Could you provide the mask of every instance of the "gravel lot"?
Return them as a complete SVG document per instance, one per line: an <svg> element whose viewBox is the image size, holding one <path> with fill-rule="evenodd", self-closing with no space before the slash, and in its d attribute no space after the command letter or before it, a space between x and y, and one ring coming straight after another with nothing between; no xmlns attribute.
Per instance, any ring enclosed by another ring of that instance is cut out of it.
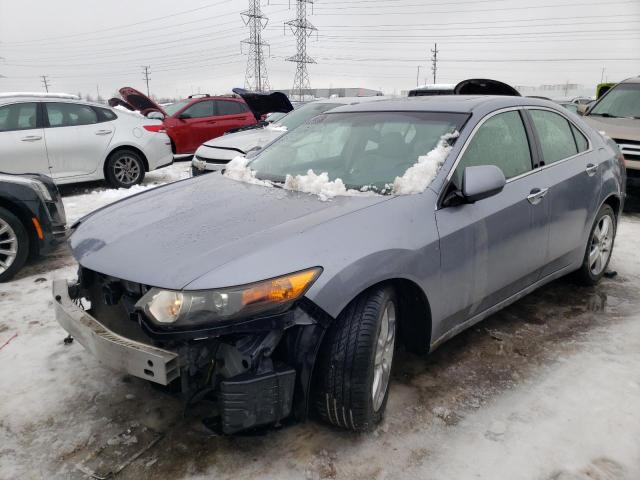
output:
<svg viewBox="0 0 640 480"><path fill-rule="evenodd" d="M634 480L640 478L640 299L639 214L627 213L622 220L611 266L619 274L594 288L577 287L565 278L554 282L453 339L428 357L398 353L385 422L368 436L344 433L312 420L254 434L231 437L216 436L204 427L200 419L207 414L207 403L185 414L180 401L140 380L105 369L78 344L63 345L64 332L55 322L50 295L51 279L75 276L75 263L65 250L29 266L12 282L0 285L0 420L0 478L84 478L76 467L105 445L114 445L113 437L134 428L116 442L124 452L145 451L122 471L117 478L266 478L431 479ZM64 189L65 202L70 222L94 209L132 192L106 190L99 184ZM186 177L189 163L181 163L148 175L145 186L136 187L135 191ZM157 433L157 443L146 449L147 439L135 433L145 426Z"/></svg>

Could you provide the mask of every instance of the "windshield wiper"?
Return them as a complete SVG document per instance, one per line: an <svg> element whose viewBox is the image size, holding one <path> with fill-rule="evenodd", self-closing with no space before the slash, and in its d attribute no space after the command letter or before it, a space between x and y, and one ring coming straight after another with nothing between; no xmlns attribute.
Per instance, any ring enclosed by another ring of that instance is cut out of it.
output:
<svg viewBox="0 0 640 480"><path fill-rule="evenodd" d="M591 116L599 116L607 118L622 118L608 113L590 113Z"/></svg>

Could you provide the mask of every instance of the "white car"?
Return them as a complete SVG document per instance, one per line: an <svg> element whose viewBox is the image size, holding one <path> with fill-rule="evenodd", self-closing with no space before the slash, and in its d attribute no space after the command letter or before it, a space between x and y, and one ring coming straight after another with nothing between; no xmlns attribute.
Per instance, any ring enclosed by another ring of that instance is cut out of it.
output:
<svg viewBox="0 0 640 480"><path fill-rule="evenodd" d="M342 97L319 100L307 103L286 114L283 118L272 124L261 126L222 136L206 142L197 149L192 160L192 175L197 176L209 172L221 170L230 161L237 156L243 156L249 153L260 149L278 138L288 131L293 130L311 118L339 106L385 99L381 96L372 96L368 97Z"/></svg>
<svg viewBox="0 0 640 480"><path fill-rule="evenodd" d="M142 181L146 172L170 165L173 161L170 139L164 132L161 121L148 119L138 114L78 100L76 96L61 94L11 94L0 94L0 171L8 173L38 173L50 176L56 184L65 184L106 179L109 184L116 188L128 188Z"/></svg>

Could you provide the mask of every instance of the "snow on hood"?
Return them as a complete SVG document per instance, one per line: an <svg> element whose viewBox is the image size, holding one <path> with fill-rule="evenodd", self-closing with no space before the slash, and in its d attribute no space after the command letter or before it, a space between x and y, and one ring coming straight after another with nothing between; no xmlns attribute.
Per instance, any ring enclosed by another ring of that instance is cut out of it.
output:
<svg viewBox="0 0 640 480"><path fill-rule="evenodd" d="M433 180L453 147L448 141L458 137L459 133L457 131L452 133L446 134L441 137L436 147L427 154L419 157L417 162L406 171L402 177L396 177L392 190L394 194L402 195L419 193L425 190Z"/></svg>
<svg viewBox="0 0 640 480"><path fill-rule="evenodd" d="M458 131L442 135L436 147L425 155L419 157L417 162L412 166L400 177L396 177L392 185L385 189L385 193L400 195L414 194L423 192L433 180L442 166L452 148L450 140L458 137ZM312 170L308 170L307 175L286 175L284 189L318 195L321 201L326 201L337 196L364 196L379 195L366 186L360 190L347 189L342 179L330 180L327 171L317 174ZM274 187L273 182L257 179L255 171L248 166L249 160L242 156L238 156L229 162L223 175L231 179L247 183L269 187Z"/></svg>
<svg viewBox="0 0 640 480"><path fill-rule="evenodd" d="M285 126L276 124L269 124L264 127L264 129L273 131L282 132L287 132L288 130L289 129Z"/></svg>

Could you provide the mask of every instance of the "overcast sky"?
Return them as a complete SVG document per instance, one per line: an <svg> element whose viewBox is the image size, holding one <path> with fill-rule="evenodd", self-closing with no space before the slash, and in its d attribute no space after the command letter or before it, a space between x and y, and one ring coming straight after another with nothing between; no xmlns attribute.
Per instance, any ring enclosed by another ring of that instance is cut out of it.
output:
<svg viewBox="0 0 640 480"><path fill-rule="evenodd" d="M416 85L417 66L421 66L420 83L431 83L430 50L438 42L438 83L455 83L463 78L484 77L500 79L514 85L533 85L571 82L591 86L599 82L604 69L604 78L613 81L640 74L640 0L354 0L348 1L318 0L308 18L319 30L309 41L308 52L318 63L309 67L312 87L365 87L399 93ZM151 93L160 96L183 96L195 92L223 93L243 84L247 57L241 53L240 41L249 35L239 15L249 2L236 0L110 0L101 2L82 0L0 0L0 76L0 91L42 91L40 75L49 75L52 91L95 93L98 87L103 97L111 96L121 85L144 89L142 65L151 65ZM295 1L290 10L288 0L263 1L263 11L270 19L263 38L271 44L267 67L271 88L292 88L295 65L283 59L295 53L295 39L283 22L295 16Z"/></svg>

